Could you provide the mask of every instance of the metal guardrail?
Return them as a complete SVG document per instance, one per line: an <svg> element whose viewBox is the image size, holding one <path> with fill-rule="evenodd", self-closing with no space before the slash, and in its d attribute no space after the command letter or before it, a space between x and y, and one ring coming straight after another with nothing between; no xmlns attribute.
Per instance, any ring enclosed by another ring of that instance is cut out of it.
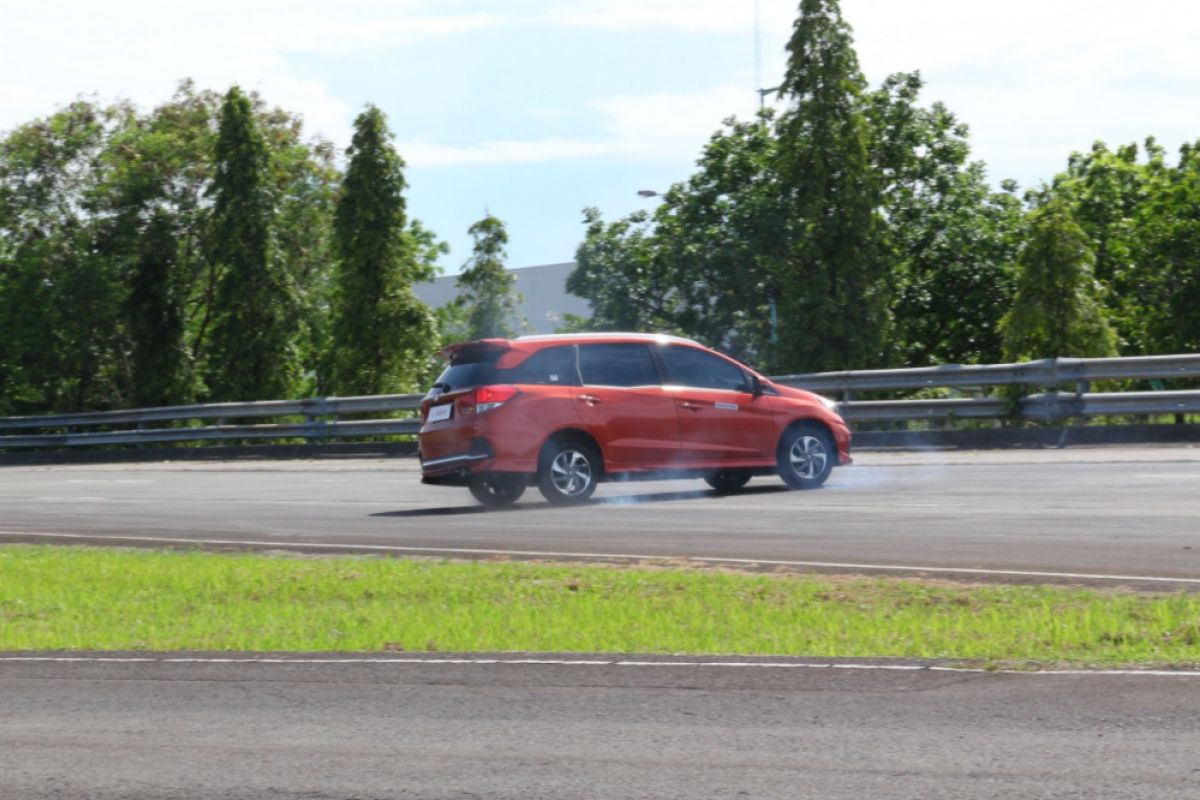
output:
<svg viewBox="0 0 1200 800"><path fill-rule="evenodd" d="M40 431L32 434L0 435L0 449L68 447L301 438L310 441L416 434L420 426L417 418L397 419L339 420L340 415L416 411L423 395L408 394L336 398L312 398L300 400L205 404L87 413L0 418L0 432L11 430ZM225 420L287 417L303 416L304 422L256 424L225 424ZM213 425L150 428L145 426L155 423L183 423L216 420ZM79 428L108 428L130 425L134 428L79 431ZM62 433L45 433L49 429L62 429Z"/></svg>
<svg viewBox="0 0 1200 800"><path fill-rule="evenodd" d="M1166 379L1200 377L1200 353L1122 358L1062 358L1010 364L978 365L945 365L910 369L849 371L780 376L772 379L777 382L818 392L842 393L844 400L851 400L855 392L886 390L916 390L926 388L967 388L997 385L1033 385L1052 386L1070 383L1076 385L1077 393L1086 393L1085 385L1096 381L1134 379Z"/></svg>
<svg viewBox="0 0 1200 800"><path fill-rule="evenodd" d="M1200 378L1200 354L1111 359L1054 359L1016 364L980 365L949 365L914 369L854 371L781 376L772 379L786 385L842 395L841 414L851 423L923 420L1000 419L1016 412L1012 401L990 396L913 400L852 400L855 392L941 388L967 389L998 385L1057 386L1074 383L1075 392L1038 393L1022 397L1017 403L1021 418L1041 422L1106 415L1200 414L1200 391L1089 393L1091 382L1124 379ZM0 418L0 449L52 448L301 438L309 442L413 434L420 428L416 417L340 420L341 415L414 411L420 406L421 394L208 404L87 413ZM247 424L240 420L303 416L303 421ZM160 423L178 423L173 427L147 427Z"/></svg>
<svg viewBox="0 0 1200 800"><path fill-rule="evenodd" d="M1163 391L1159 392L1113 393L1049 393L1026 396L1018 401L1021 418L1032 421L1051 422L1077 417L1174 414L1200 414L1200 391ZM884 422L918 420L977 419L1000 419L1010 414L1011 404L1002 398L988 397L918 400L859 401L840 404L840 413L849 422Z"/></svg>

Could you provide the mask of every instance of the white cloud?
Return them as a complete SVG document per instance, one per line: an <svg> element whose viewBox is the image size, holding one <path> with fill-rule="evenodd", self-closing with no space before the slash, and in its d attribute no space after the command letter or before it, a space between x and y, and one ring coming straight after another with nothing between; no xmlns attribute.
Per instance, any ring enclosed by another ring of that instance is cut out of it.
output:
<svg viewBox="0 0 1200 800"><path fill-rule="evenodd" d="M558 138L535 140L508 140L486 141L473 145L459 147L420 141L397 142L397 148L409 166L424 167L495 164L536 163L570 159L599 157L632 152L629 143L612 140L604 141L592 141Z"/></svg>
<svg viewBox="0 0 1200 800"><path fill-rule="evenodd" d="M864 70L874 85L890 72L920 69L927 82L925 101L941 100L971 127L974 155L987 161L995 178L1015 177L1027 185L1063 169L1070 151L1088 148L1096 138L1115 146L1154 134L1171 147L1200 135L1200 118L1190 101L1200 90L1200 61L1195 55L1200 35L1200 6L1168 0L1142 0L1134 6L1111 0L1011 0L995 3L925 0L919 3L888 0L843 0L842 10L855 28L856 44Z"/></svg>
<svg viewBox="0 0 1200 800"><path fill-rule="evenodd" d="M753 93L742 85L726 84L697 92L621 95L592 101L589 105L608 116L603 126L608 137L596 139L553 138L519 141L486 141L475 145L456 147L421 141L399 142L398 148L410 165L420 167L451 166L469 164L539 163L571 159L621 156L635 158L677 158L683 155L690 160L726 117L736 115L746 118L753 114L756 102Z"/></svg>
<svg viewBox="0 0 1200 800"><path fill-rule="evenodd" d="M742 85L725 84L697 92L624 95L593 101L590 105L610 115L605 127L620 140L639 143L646 152L695 152L726 117L736 115L747 118L754 114L756 100L753 91Z"/></svg>
<svg viewBox="0 0 1200 800"><path fill-rule="evenodd" d="M705 32L728 34L751 31L754 25L755 4L749 0L584 0L575 2L554 4L548 10L545 19L559 25L615 31L662 28L694 33ZM758 4L761 24L767 26L790 25L797 5L789 0L760 0Z"/></svg>
<svg viewBox="0 0 1200 800"><path fill-rule="evenodd" d="M116 2L46 2L5 8L4 28L0 32L0 131L48 112L82 94L96 94L102 99L126 98L146 107L167 99L180 78L192 77L202 86L221 89L235 83L261 91L269 101L303 113L309 129L340 141L347 140L354 109L333 93L323 76L307 73L294 65L293 55L355 53L505 24L505 17L487 13L444 14L443 5L426 0L323 2L316 0L214 0L193 4L143 0Z"/></svg>

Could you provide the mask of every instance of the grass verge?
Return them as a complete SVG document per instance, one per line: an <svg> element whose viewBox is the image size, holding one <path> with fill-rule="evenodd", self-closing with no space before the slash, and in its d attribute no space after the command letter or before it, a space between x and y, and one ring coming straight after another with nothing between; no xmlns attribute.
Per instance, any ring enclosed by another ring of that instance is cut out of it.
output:
<svg viewBox="0 0 1200 800"><path fill-rule="evenodd" d="M330 558L3 545L0 549L0 649L338 651L496 651L745 654L835 657L909 657L960 660L995 664L1192 665L1200 662L1200 596L1046 587L956 584L907 580L660 570L495 562Z"/></svg>

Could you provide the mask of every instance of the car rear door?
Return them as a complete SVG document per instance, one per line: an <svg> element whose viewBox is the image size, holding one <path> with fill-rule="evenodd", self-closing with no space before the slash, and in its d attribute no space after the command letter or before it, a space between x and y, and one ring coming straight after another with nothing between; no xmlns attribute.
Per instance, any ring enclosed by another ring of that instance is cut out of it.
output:
<svg viewBox="0 0 1200 800"><path fill-rule="evenodd" d="M762 395L754 396L752 378L748 371L731 361L701 349L682 345L663 345L657 350L667 370L667 390L674 400L678 418L681 457L685 463L742 466L773 463L776 441L774 420L770 400Z"/></svg>
<svg viewBox="0 0 1200 800"><path fill-rule="evenodd" d="M574 390L577 409L588 430L596 437L604 451L607 469L611 471L648 469L666 467L676 463L679 449L678 420L674 398L664 392L661 376L649 345L641 343L597 343L579 344L579 368L582 385Z"/></svg>

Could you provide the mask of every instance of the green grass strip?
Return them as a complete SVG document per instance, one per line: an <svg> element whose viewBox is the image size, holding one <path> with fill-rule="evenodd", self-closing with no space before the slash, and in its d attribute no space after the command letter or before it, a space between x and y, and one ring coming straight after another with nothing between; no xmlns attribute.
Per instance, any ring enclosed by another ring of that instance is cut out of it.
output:
<svg viewBox="0 0 1200 800"><path fill-rule="evenodd" d="M921 657L1003 664L1192 665L1200 662L1200 596L1050 587L951 584L903 580L503 563L476 563L370 558L302 558L281 556L23 546L0 546L0 649L333 651L501 651L779 655L835 657Z"/></svg>

